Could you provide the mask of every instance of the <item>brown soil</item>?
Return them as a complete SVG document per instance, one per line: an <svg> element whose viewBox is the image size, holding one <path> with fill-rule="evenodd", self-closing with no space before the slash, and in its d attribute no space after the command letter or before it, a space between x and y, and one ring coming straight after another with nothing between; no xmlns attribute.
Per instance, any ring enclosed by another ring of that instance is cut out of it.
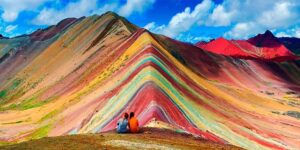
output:
<svg viewBox="0 0 300 150"><path fill-rule="evenodd" d="M36 140L33 140L17 144L4 146L0 147L1 150L9 150L16 149L20 150L24 149L29 150L72 150L74 149L79 150L83 149L87 150L102 149L206 149L219 149L238 150L242 148L236 147L237 146L219 144L212 142L187 134L175 132L170 130L153 128L143 128L141 133L135 134L118 134L112 131L110 132L95 134L91 134L71 135L55 137L47 137Z"/></svg>

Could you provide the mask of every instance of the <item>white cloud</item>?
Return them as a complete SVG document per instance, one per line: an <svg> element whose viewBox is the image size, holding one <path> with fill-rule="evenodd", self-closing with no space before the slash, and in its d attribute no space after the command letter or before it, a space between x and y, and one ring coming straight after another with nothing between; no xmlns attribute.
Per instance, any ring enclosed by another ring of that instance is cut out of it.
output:
<svg viewBox="0 0 300 150"><path fill-rule="evenodd" d="M177 39L185 35L190 38L184 38L187 39L197 39L197 37L204 39L204 37L200 35L187 35L190 31L200 27L196 30L202 30L203 26L213 27L212 30L221 26L226 28L223 35L229 38L246 38L256 34L259 32L264 32L266 29L279 31L276 34L283 36L300 36L300 30L296 30L296 28L292 31L291 27L294 27L300 23L300 0L294 0L224 0L221 4L216 4L211 0L202 0L194 8L190 7L186 7L184 10L174 14L174 15L166 24L156 24L155 22L151 22L143 27L155 32L163 34ZM135 13L142 13L152 7L156 0L123 0L124 4L121 6L121 0L112 0L106 3L102 2L99 0L76 0L70 1L64 6L56 8L43 5L50 1L61 4L61 0L0 0L0 14L4 23L11 22L17 19L20 13L24 11L30 11L38 14L32 21L33 24L38 25L50 25L55 24L61 20L68 17L77 17L86 16L103 13L107 11L113 11L117 12L121 15L127 17ZM6 30L6 25L2 24L2 30Z"/></svg>
<svg viewBox="0 0 300 150"><path fill-rule="evenodd" d="M277 37L295 37L300 38L300 28L299 27L295 27L284 31L281 31L276 34Z"/></svg>
<svg viewBox="0 0 300 150"><path fill-rule="evenodd" d="M147 24L142 28L144 28L151 31L152 32L156 33L160 33L167 27L165 25L157 26L155 22L151 22Z"/></svg>
<svg viewBox="0 0 300 150"><path fill-rule="evenodd" d="M276 37L291 37L291 35L290 35L285 32L278 32L276 35Z"/></svg>
<svg viewBox="0 0 300 150"><path fill-rule="evenodd" d="M273 0L250 0L245 1L237 0L225 0L220 4L216 4L210 0L204 0L195 6L194 11L190 7L186 7L184 11L176 14L172 17L168 24L159 26L152 22L148 24L149 30L169 36L178 39L178 35L183 34L195 27L207 26L212 27L224 26L230 28L223 34L228 38L247 38L259 32L263 32L268 29L271 30L279 28L286 28L294 25L300 22L299 17L300 3L296 0L279 0L274 2Z"/></svg>
<svg viewBox="0 0 300 150"><path fill-rule="evenodd" d="M213 12L209 17L209 19L207 25L216 26L227 26L231 24L232 18L236 13L235 9L234 11L227 12L224 7L225 6L219 5L213 10Z"/></svg>
<svg viewBox="0 0 300 150"><path fill-rule="evenodd" d="M204 24L203 20L207 17L213 5L213 2L210 0L204 0L195 7L193 11L191 11L190 7L186 7L184 11L176 14L176 15L172 17L172 18L168 24L164 29L162 29L161 33L171 37L174 37L180 34L180 33L188 31L190 28L197 24Z"/></svg>
<svg viewBox="0 0 300 150"><path fill-rule="evenodd" d="M6 9L2 15L2 17L5 21L10 22L14 21L17 17L19 12L17 10L15 11L6 11Z"/></svg>
<svg viewBox="0 0 300 150"><path fill-rule="evenodd" d="M163 34L178 39L179 35L183 35L192 29L192 28L204 26L214 27L223 26L227 27L226 31L223 35L229 38L246 38L263 31L267 29L272 30L277 29L284 29L299 23L300 2L296 0L278 0L274 2L273 0L225 0L220 4L216 4L211 0L203 0L193 8L187 7L181 12L176 13L166 24L157 25L155 22L151 22L143 27L154 32ZM121 15L127 17L135 13L141 13L152 7L156 0L126 0L125 5L120 5L120 0L115 0L112 2L101 5L97 4L97 0L77 0L79 1L69 3L61 9L49 8L44 8L32 23L40 25L47 25L54 24L67 17L80 17L84 15L90 15L95 13L99 14L109 10L117 12ZM199 37L203 38L203 36L195 36Z"/></svg>
<svg viewBox="0 0 300 150"><path fill-rule="evenodd" d="M224 34L225 37L229 38L240 39L244 39L248 38L250 32L251 33L256 33L263 32L263 29L256 26L257 25L253 22L247 22L243 23L239 23L235 25L232 29Z"/></svg>
<svg viewBox="0 0 300 150"><path fill-rule="evenodd" d="M268 28L284 27L288 26L294 22L299 16L298 14L291 11L293 8L294 4L293 4L288 1L283 1L285 2L281 2L275 3L275 4L272 9L267 11L263 12L262 16L258 18L258 23Z"/></svg>
<svg viewBox="0 0 300 150"><path fill-rule="evenodd" d="M299 23L300 21L299 19L300 15L299 16L300 3L295 0L286 0L288 1L279 0L275 2L270 0L261 1L253 0L254 1L241 3L235 7L231 7L231 11L238 10L242 10L235 16L231 18L233 23L233 27L223 35L230 38L247 38L256 34L260 32L263 32L268 29L270 30L281 29L285 29ZM283 35L283 32L278 35ZM230 2L232 1L227 1Z"/></svg>
<svg viewBox="0 0 300 150"><path fill-rule="evenodd" d="M4 21L9 22L15 21L17 18L20 12L27 10L31 10L31 11L36 9L43 4L48 1L52 1L50 0L0 0L0 7L2 8L3 12L1 16L2 17Z"/></svg>
<svg viewBox="0 0 300 150"><path fill-rule="evenodd" d="M5 32L9 34L9 33L13 33L11 32L13 31L19 26L17 25L9 25L5 28Z"/></svg>
<svg viewBox="0 0 300 150"><path fill-rule="evenodd" d="M118 5L118 3L117 2L113 2L111 3L105 4L101 7L96 9L97 10L93 10L91 14L100 14L104 13L108 11L113 11L117 9Z"/></svg>
<svg viewBox="0 0 300 150"><path fill-rule="evenodd" d="M295 33L295 37L300 38L300 30L299 27Z"/></svg>
<svg viewBox="0 0 300 150"><path fill-rule="evenodd" d="M148 29L146 30L151 30L155 28L155 22L151 22L147 24L142 28Z"/></svg>
<svg viewBox="0 0 300 150"><path fill-rule="evenodd" d="M190 33L185 33L187 34L179 34L176 39L179 40L191 43L196 43L200 41L208 41L212 39L214 39L208 36L196 36Z"/></svg>
<svg viewBox="0 0 300 150"><path fill-rule="evenodd" d="M51 25L55 24L63 19L71 17L78 17L87 16L95 14L101 14L107 11L113 11L121 13L119 14L125 16L129 16L133 13L136 12L141 13L145 11L146 9L150 8L155 1L156 0L127 0L127 1L122 7L119 3L119 1L110 1L110 3L108 3L101 5L97 3L99 1L95 0L79 0L77 1L68 3L65 7L61 9L51 8L45 8L41 10L38 16L34 19L33 19L32 23L36 25Z"/></svg>
<svg viewBox="0 0 300 150"><path fill-rule="evenodd" d="M194 42L204 41L208 41L214 39L212 37L206 36L197 36L199 37L195 37L193 38Z"/></svg>
<svg viewBox="0 0 300 150"><path fill-rule="evenodd" d="M136 12L141 13L145 11L145 10L150 8L155 2L155 0L127 0L126 4L122 6L119 10L119 14L126 17L130 16L133 12Z"/></svg>
<svg viewBox="0 0 300 150"><path fill-rule="evenodd" d="M81 17L87 15L91 15L90 13L94 12L97 8L97 1L95 0L79 0L79 1L67 3L69 4L67 6L60 10L52 8L44 8L39 14L32 22L33 24L40 25L51 25L55 24L63 19L71 17Z"/></svg>

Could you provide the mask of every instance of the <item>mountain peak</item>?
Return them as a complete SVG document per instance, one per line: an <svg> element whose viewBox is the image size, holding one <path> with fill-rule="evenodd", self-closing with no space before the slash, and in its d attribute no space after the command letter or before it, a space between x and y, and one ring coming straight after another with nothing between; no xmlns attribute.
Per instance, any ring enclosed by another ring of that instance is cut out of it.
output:
<svg viewBox="0 0 300 150"><path fill-rule="evenodd" d="M101 15L100 14L100 18L102 18L102 16L111 16L115 18L120 20L126 27L126 29L127 27L129 31L133 33L134 32L138 29L138 27L130 22L125 18L121 16L120 16L116 13L112 11L108 11L106 12Z"/></svg>
<svg viewBox="0 0 300 150"><path fill-rule="evenodd" d="M108 11L103 14L103 15L107 15L120 16L118 14L112 11Z"/></svg>
<svg viewBox="0 0 300 150"><path fill-rule="evenodd" d="M279 40L275 37L271 31L267 30L264 34L259 34L247 40L250 43L258 47L279 47L281 44Z"/></svg>
<svg viewBox="0 0 300 150"><path fill-rule="evenodd" d="M272 32L270 30L266 30L264 34L262 35L269 36L274 36Z"/></svg>
<svg viewBox="0 0 300 150"><path fill-rule="evenodd" d="M55 25L50 26L44 29L39 29L29 35L30 36L32 40L36 40L43 41L51 38L55 36L56 34L61 32L66 29L73 24L77 22L79 22L85 19L89 20L89 19L93 18L97 20L97 19L102 20L106 20L105 18L111 18L107 20L109 20L112 21L111 24L115 24L113 23L117 20L120 20L126 27L130 32L134 32L137 28L136 26L132 24L124 18L120 16L114 12L110 11L107 12L102 14L103 15L98 15L96 14L92 16L88 17L74 18L68 18L64 19ZM109 27L112 25L108 26Z"/></svg>
<svg viewBox="0 0 300 150"><path fill-rule="evenodd" d="M221 41L228 42L228 40L222 37L220 37L218 38L213 41Z"/></svg>
<svg viewBox="0 0 300 150"><path fill-rule="evenodd" d="M118 19L125 20L123 19L127 20L121 16L120 16L116 13L112 11L108 11L100 15L95 14L95 16L101 16L98 18L106 17L110 16L115 18Z"/></svg>

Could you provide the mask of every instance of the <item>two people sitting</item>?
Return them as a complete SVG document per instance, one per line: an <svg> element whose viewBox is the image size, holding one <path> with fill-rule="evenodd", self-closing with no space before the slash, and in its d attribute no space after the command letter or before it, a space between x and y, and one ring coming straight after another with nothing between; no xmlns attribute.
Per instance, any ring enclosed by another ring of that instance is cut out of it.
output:
<svg viewBox="0 0 300 150"><path fill-rule="evenodd" d="M127 132L133 133L137 133L139 130L139 126L138 121L136 117L134 117L134 112L130 112L130 114L128 117L128 113L126 113L124 114L124 118L119 119L117 123L117 132L120 133L129 133ZM129 120L128 118L129 116Z"/></svg>

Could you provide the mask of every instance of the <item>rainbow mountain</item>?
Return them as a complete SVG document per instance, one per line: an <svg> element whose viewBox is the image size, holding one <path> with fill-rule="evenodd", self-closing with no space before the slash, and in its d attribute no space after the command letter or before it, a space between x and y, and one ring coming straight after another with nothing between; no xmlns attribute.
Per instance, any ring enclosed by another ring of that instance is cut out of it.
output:
<svg viewBox="0 0 300 150"><path fill-rule="evenodd" d="M126 112L134 111L137 115L141 126L147 126L171 129L189 133L221 144L231 144L248 149L296 149L300 147L300 63L297 58L283 61L267 61L260 59L247 59L217 54L187 43L174 40L162 35L154 34L132 24L125 19L112 12L108 12L100 16L96 15L88 17L66 19L57 24L30 34L12 38L0 38L0 144L7 144L35 139L47 136L57 136L70 134L93 133L103 132L115 129L117 120Z"/></svg>

